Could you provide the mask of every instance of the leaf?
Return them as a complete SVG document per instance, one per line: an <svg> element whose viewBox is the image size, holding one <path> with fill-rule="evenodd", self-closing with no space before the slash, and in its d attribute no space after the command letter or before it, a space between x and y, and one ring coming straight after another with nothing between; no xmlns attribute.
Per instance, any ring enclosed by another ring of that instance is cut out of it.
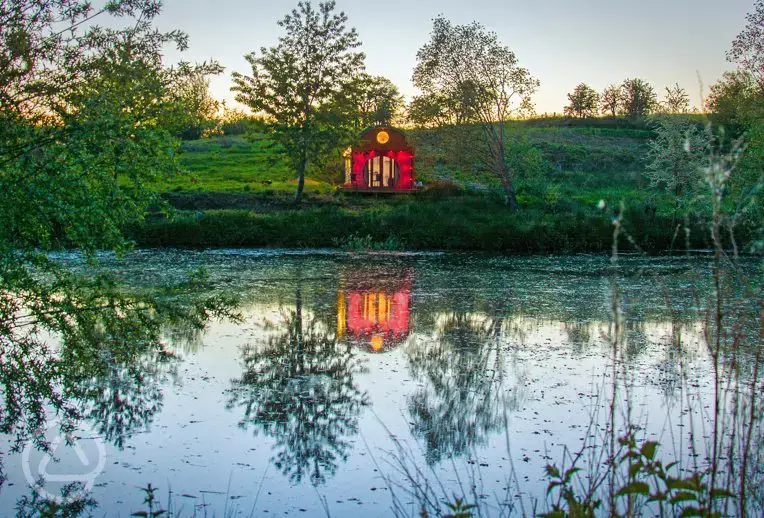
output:
<svg viewBox="0 0 764 518"><path fill-rule="evenodd" d="M547 465L545 468L547 475L547 476L555 478L560 478L560 472L558 468L556 466L552 465Z"/></svg>
<svg viewBox="0 0 764 518"><path fill-rule="evenodd" d="M681 518L697 516L705 516L705 513L697 507L690 506L683 509L680 515Z"/></svg>
<svg viewBox="0 0 764 518"><path fill-rule="evenodd" d="M715 488L710 491L711 498L736 498L736 495L727 490L723 488Z"/></svg>
<svg viewBox="0 0 764 518"><path fill-rule="evenodd" d="M131 514L130 516L139 517L148 517L149 515L147 512L143 511L139 511Z"/></svg>
<svg viewBox="0 0 764 518"><path fill-rule="evenodd" d="M629 475L630 479L631 479L635 478L644 465L641 461L640 461L633 463L629 468Z"/></svg>
<svg viewBox="0 0 764 518"><path fill-rule="evenodd" d="M634 481L619 489L616 496L636 494L649 495L649 487L647 483L638 481Z"/></svg>
<svg viewBox="0 0 764 518"><path fill-rule="evenodd" d="M697 495L694 493L686 491L679 491L671 496L670 501L673 504L681 502L689 501L693 501L697 500Z"/></svg>
<svg viewBox="0 0 764 518"><path fill-rule="evenodd" d="M667 477L666 482L667 488L671 490L677 489L681 489L693 491L700 491L698 479L676 479L671 477Z"/></svg>
<svg viewBox="0 0 764 518"><path fill-rule="evenodd" d="M645 442L641 448L640 452L642 455L650 460L653 460L658 447L658 443L653 441Z"/></svg>
<svg viewBox="0 0 764 518"><path fill-rule="evenodd" d="M581 468L571 468L566 471L564 475L564 479L565 481L569 481L572 476L573 475L578 472L581 471Z"/></svg>

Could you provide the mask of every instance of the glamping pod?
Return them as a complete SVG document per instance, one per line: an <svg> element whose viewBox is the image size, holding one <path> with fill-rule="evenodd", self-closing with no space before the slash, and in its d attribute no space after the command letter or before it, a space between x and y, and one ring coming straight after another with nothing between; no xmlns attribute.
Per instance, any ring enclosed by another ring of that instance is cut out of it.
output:
<svg viewBox="0 0 764 518"><path fill-rule="evenodd" d="M372 353L384 352L395 348L409 336L409 325L411 273L407 271L401 279L381 279L373 280L375 276L367 277L357 272L345 277L338 292L337 309L337 335L339 339L346 339Z"/></svg>
<svg viewBox="0 0 764 518"><path fill-rule="evenodd" d="M414 152L413 147L409 145L403 133L399 130L387 126L368 129L361 135L359 147L350 148L345 154L345 182L342 190L365 192L400 192L415 191L417 187L414 175Z"/></svg>

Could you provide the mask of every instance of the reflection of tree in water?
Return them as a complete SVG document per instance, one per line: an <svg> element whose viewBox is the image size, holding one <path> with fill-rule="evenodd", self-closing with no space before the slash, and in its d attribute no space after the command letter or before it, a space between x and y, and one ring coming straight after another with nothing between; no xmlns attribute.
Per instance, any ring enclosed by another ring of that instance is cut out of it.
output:
<svg viewBox="0 0 764 518"><path fill-rule="evenodd" d="M409 367L412 376L424 384L408 399L408 410L413 422L412 434L423 439L426 445L426 456L428 463L435 463L444 458L468 453L472 448L485 442L489 434L500 431L504 425L504 409L512 410L522 405L522 395L512 390L509 399L505 396L505 353L501 338L504 319L479 317L465 313L454 313L447 316L433 342L425 345L412 344L408 351Z"/></svg>
<svg viewBox="0 0 764 518"><path fill-rule="evenodd" d="M353 378L356 373L363 372L363 366L350 347L338 344L335 334L315 318L303 316L301 293L297 289L295 310L284 315L283 331L260 346L248 346L243 349L243 375L233 381L227 408L243 407L244 415L240 423L241 428L253 427L256 433L261 432L275 439L277 452L271 461L293 481L300 482L307 474L313 484L325 482L327 475L333 476L339 464L347 459L350 446L348 438L358 433L358 420L362 407L368 404L367 394L358 388Z"/></svg>
<svg viewBox="0 0 764 518"><path fill-rule="evenodd" d="M592 324L589 322L564 322L563 325L568 337L572 352L577 355L581 355L586 351L587 347L591 341L591 332Z"/></svg>
<svg viewBox="0 0 764 518"><path fill-rule="evenodd" d="M39 449L46 449L45 436L36 432L45 428L49 414L55 413L62 433L74 430L79 420L85 418L108 439L121 448L131 435L146 428L162 406L161 384L167 382L175 357L165 349L161 330L176 324L201 329L212 316L232 316L233 299L223 295L205 293L201 279L195 277L189 284L149 290L127 289L104 277L88 280L75 277L62 270L56 270L56 284L40 286L33 300L25 299L23 293L10 296L0 310L0 431L13 437L16 448L31 439Z"/></svg>
<svg viewBox="0 0 764 518"><path fill-rule="evenodd" d="M83 366L89 374L76 384L75 389L81 402L81 415L94 426L100 435L121 449L125 447L125 441L134 435L147 429L155 416L163 406L163 386L175 375L176 357L162 350L153 349L142 353L134 357L123 357L120 351L106 350Z"/></svg>

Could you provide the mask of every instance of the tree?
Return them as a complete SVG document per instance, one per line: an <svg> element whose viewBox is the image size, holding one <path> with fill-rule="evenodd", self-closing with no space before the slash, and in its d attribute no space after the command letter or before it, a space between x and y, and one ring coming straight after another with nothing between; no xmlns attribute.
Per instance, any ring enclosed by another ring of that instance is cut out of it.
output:
<svg viewBox="0 0 764 518"><path fill-rule="evenodd" d="M612 84L605 88L600 96L600 106L603 114L613 117L617 115L621 100L621 90L618 85Z"/></svg>
<svg viewBox="0 0 764 518"><path fill-rule="evenodd" d="M739 69L731 72L725 72L722 78L710 87L710 91L705 101L706 109L711 113L712 120L716 123L724 126L734 136L740 135L748 125L760 119L764 112L764 97L752 74L744 70Z"/></svg>
<svg viewBox="0 0 764 518"><path fill-rule="evenodd" d="M0 178L0 191L14 203L0 203L0 249L32 251L66 246L82 248L89 253L99 248L124 248L128 243L121 232L124 225L141 219L155 198L145 183L179 172L174 151L178 144L173 135L183 109L182 102L173 96L170 87L191 74L219 72L218 64L164 66L162 56L165 46L175 44L181 51L187 47L187 37L181 32L160 33L150 25L161 4L148 0L111 1L101 12L94 11L88 2L28 0L0 6L0 26L7 37L0 38ZM77 29L86 21L106 12L118 16L135 16L136 22L121 30L90 26L84 33Z"/></svg>
<svg viewBox="0 0 764 518"><path fill-rule="evenodd" d="M761 87L764 87L764 0L755 0L754 11L746 15L747 24L743 31L733 41L731 50L727 54L727 59L737 64L744 70L751 74Z"/></svg>
<svg viewBox="0 0 764 518"><path fill-rule="evenodd" d="M425 127L440 127L448 125L461 125L470 121L471 100L466 89L462 89L456 96L451 97L439 92L419 95L414 97L407 108L407 118L414 124Z"/></svg>
<svg viewBox="0 0 764 518"><path fill-rule="evenodd" d="M634 79L627 79L621 84L620 101L620 112L630 118L643 117L650 114L654 110L657 105L657 98L652 86L642 79L636 78Z"/></svg>
<svg viewBox="0 0 764 518"><path fill-rule="evenodd" d="M589 117L594 116L598 113L599 99L599 94L586 84L582 83L575 87L574 92L567 94L570 104L564 108L565 115L574 117Z"/></svg>
<svg viewBox="0 0 764 518"><path fill-rule="evenodd" d="M519 66L516 54L499 42L496 34L485 29L481 24L474 22L468 25L455 25L440 15L435 19L430 39L417 53L417 63L413 76L413 83L425 96L445 101L443 108L450 111L464 122L478 124L482 130L484 147L480 154L481 166L502 181L506 202L511 209L518 209L514 182L517 172L510 168L506 155L506 123L512 116L531 113L533 108L531 97L539 85L539 81L530 74L528 70Z"/></svg>
<svg viewBox="0 0 764 518"><path fill-rule="evenodd" d="M65 432L80 415L76 399L85 397L86 378L74 358L104 358L111 352L121 355L162 352L161 323L181 318L180 298L172 297L173 302L123 289L115 282L100 276L82 279L45 255L49 250L77 247L94 261L96 249L124 250L131 244L122 233L125 225L139 222L156 199L146 184L179 171L175 159L178 142L173 135L183 108L171 87L190 75L219 71L217 64L165 66L162 56L168 44L185 50L188 38L181 32L160 33L150 25L162 6L156 0L114 0L98 11L88 2L73 0L21 0L0 3L0 192L4 193L0 209L0 328L0 433L14 434L17 446L28 439L45 448L40 432L52 410L56 413ZM199 326L217 305L207 301L189 304L188 311ZM109 15L126 18L117 30L94 25L96 17ZM52 336L60 342L58 349L49 345ZM141 408L123 409L128 414Z"/></svg>
<svg viewBox="0 0 764 518"><path fill-rule="evenodd" d="M689 110L689 97L685 89L680 87L677 83L672 87L665 87L666 95L665 99L662 105L663 109L668 113L679 114L686 114Z"/></svg>
<svg viewBox="0 0 764 518"><path fill-rule="evenodd" d="M391 125L394 118L399 115L403 106L403 98L398 89L389 79L381 76L372 76L363 72L347 84L338 97L334 108L341 116L342 122L352 128L354 134L367 127L377 125Z"/></svg>
<svg viewBox="0 0 764 518"><path fill-rule="evenodd" d="M652 186L662 188L675 198L675 217L681 212L689 210L691 202L695 199L702 177L702 169L711 148L710 134L702 127L685 118L661 116L656 121L656 138L649 142L648 161L645 174Z"/></svg>
<svg viewBox="0 0 764 518"><path fill-rule="evenodd" d="M178 136L184 140L196 140L217 126L220 103L211 96L209 89L209 78L202 72L196 72L183 77L170 90L169 95L176 100L181 110L181 119L182 129Z"/></svg>
<svg viewBox="0 0 764 518"><path fill-rule="evenodd" d="M335 13L335 1L320 2L317 10L308 2L299 2L298 7L278 22L285 32L275 47L261 48L260 54L250 53L245 56L252 69L252 76L233 73L235 98L256 112L263 112L269 120L269 127L289 157L297 173L296 203L301 202L306 170L310 163L327 150L337 146L338 136L336 125L327 121L328 110L343 90L363 69L364 54L353 50L361 45L355 29L346 27L347 17L344 12Z"/></svg>

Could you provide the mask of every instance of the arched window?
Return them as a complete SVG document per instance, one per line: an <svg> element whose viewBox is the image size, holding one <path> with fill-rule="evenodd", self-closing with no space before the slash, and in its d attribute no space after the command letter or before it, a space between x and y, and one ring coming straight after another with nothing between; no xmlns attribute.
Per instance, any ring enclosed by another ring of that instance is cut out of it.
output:
<svg viewBox="0 0 764 518"><path fill-rule="evenodd" d="M378 156L368 159L364 166L364 179L367 187L374 188L394 188L399 178L399 170L397 162L392 158L385 156Z"/></svg>

